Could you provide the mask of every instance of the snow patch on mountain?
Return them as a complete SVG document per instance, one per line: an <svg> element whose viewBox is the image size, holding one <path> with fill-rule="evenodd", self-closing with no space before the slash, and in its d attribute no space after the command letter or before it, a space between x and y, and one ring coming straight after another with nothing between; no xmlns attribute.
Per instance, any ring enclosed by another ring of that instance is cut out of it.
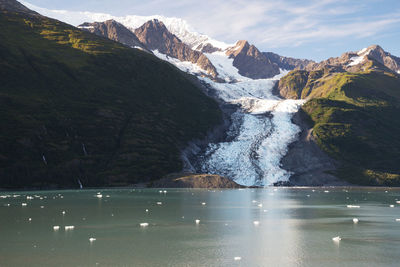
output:
<svg viewBox="0 0 400 267"><path fill-rule="evenodd" d="M179 68L180 70L194 75L202 73L206 75L207 75L207 72L205 71L200 67L199 66L188 61L181 61L178 59L171 57L168 56L159 52L158 50L152 50L153 54L157 56L159 58L165 61L167 61Z"/></svg>

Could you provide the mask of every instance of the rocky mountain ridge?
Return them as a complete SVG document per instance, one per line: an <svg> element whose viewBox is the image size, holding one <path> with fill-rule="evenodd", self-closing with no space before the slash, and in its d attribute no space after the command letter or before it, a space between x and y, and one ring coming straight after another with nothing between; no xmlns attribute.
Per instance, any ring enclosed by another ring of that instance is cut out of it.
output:
<svg viewBox="0 0 400 267"><path fill-rule="evenodd" d="M145 24L133 31L140 41L142 43L151 50L157 50L161 53L171 57L179 59L181 61L188 61L198 65L202 69L206 71L211 77L216 78L218 74L216 68L212 64L210 60L201 52L191 49L188 45L184 44L181 40L170 32L168 30L162 22L155 19L145 23Z"/></svg>
<svg viewBox="0 0 400 267"><path fill-rule="evenodd" d="M140 48L143 50L148 51L147 47L142 43L140 41L134 33L128 29L123 25L114 20L109 20L102 22L97 22L89 23L85 22L77 27L95 34L121 43L127 46L134 48Z"/></svg>
<svg viewBox="0 0 400 267"><path fill-rule="evenodd" d="M400 58L392 55L384 50L383 48L378 45L372 45L357 52L347 52L343 54L339 57L327 59L318 63L312 62L307 65L303 68L299 68L309 71L312 71L324 69L328 70L332 72L355 72L364 71L369 68L370 68L370 64L373 64L375 69L388 70L398 74L400 73Z"/></svg>
<svg viewBox="0 0 400 267"><path fill-rule="evenodd" d="M247 40L241 40L237 42L235 46L227 49L226 53L229 57L233 59L233 65L239 70L239 74L243 76L248 77L254 79L261 79L270 78L280 73L278 65L273 63L262 53L253 45L249 44Z"/></svg>

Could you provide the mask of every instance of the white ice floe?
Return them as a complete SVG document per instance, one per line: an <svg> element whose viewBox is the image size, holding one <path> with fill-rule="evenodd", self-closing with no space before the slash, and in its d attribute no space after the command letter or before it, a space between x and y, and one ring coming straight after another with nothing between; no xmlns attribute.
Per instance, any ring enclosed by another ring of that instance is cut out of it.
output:
<svg viewBox="0 0 400 267"><path fill-rule="evenodd" d="M155 204L159 205L162 205L162 202L158 202Z"/></svg>
<svg viewBox="0 0 400 267"><path fill-rule="evenodd" d="M338 242L342 240L343 239L339 236L335 236L337 237L333 237L332 239L334 242Z"/></svg>
<svg viewBox="0 0 400 267"><path fill-rule="evenodd" d="M64 226L65 230L72 230L76 227L74 226L65 226L65 228Z"/></svg>
<svg viewBox="0 0 400 267"><path fill-rule="evenodd" d="M206 206L206 202L205 202L200 203L204 206L205 204Z"/></svg>
<svg viewBox="0 0 400 267"><path fill-rule="evenodd" d="M197 218L195 221L196 224L199 224L200 222L199 218L198 220Z"/></svg>
<svg viewBox="0 0 400 267"><path fill-rule="evenodd" d="M256 226L257 226L261 223L259 221L255 221L252 223Z"/></svg>
<svg viewBox="0 0 400 267"><path fill-rule="evenodd" d="M140 223L141 228L142 227L146 227L149 226L149 223Z"/></svg>
<svg viewBox="0 0 400 267"><path fill-rule="evenodd" d="M53 230L56 231L58 231L60 228L60 226L53 226Z"/></svg>
<svg viewBox="0 0 400 267"><path fill-rule="evenodd" d="M394 208L394 205L392 204L388 206L391 208Z"/></svg>
<svg viewBox="0 0 400 267"><path fill-rule="evenodd" d="M103 196L103 195L98 193L98 194L95 195L95 197L100 198L104 197Z"/></svg>
<svg viewBox="0 0 400 267"><path fill-rule="evenodd" d="M67 213L64 211L62 211L62 214L65 215Z"/></svg>
<svg viewBox="0 0 400 267"><path fill-rule="evenodd" d="M20 205L24 206L27 206L27 203L23 203Z"/></svg>
<svg viewBox="0 0 400 267"><path fill-rule="evenodd" d="M238 256L237 256L235 257L234 258L235 261L240 261L242 258Z"/></svg>
<svg viewBox="0 0 400 267"><path fill-rule="evenodd" d="M398 219L397 219L394 221L400 222L400 218Z"/></svg>
<svg viewBox="0 0 400 267"><path fill-rule="evenodd" d="M147 210L146 208L145 212L149 212L148 208Z"/></svg>
<svg viewBox="0 0 400 267"><path fill-rule="evenodd" d="M97 240L95 239L97 238L89 238L89 242L91 243Z"/></svg>
<svg viewBox="0 0 400 267"><path fill-rule="evenodd" d="M360 208L360 206L358 205L347 205L347 208Z"/></svg>
<svg viewBox="0 0 400 267"><path fill-rule="evenodd" d="M355 223L355 224L359 222L359 219L357 218L353 218L353 223Z"/></svg>
<svg viewBox="0 0 400 267"><path fill-rule="evenodd" d="M263 208L263 204L259 203L261 204L256 205L261 208L262 206Z"/></svg>

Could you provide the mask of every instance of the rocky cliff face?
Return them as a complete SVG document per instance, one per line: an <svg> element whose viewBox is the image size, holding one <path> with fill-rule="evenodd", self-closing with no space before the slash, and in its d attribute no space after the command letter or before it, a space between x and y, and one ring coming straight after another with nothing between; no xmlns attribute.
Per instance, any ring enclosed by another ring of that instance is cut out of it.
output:
<svg viewBox="0 0 400 267"><path fill-rule="evenodd" d="M84 23L78 26L79 28L90 32L95 34L121 43L130 47L138 47L144 50L148 50L144 44L140 42L136 35L120 23L119 23L114 20L108 20L104 22Z"/></svg>
<svg viewBox="0 0 400 267"><path fill-rule="evenodd" d="M274 63L258 50L254 45L250 45L246 40L242 40L237 42L235 46L228 49L226 53L229 57L234 59L233 64L239 70L239 74L254 79L259 79L270 78L280 73L278 65Z"/></svg>
<svg viewBox="0 0 400 267"><path fill-rule="evenodd" d="M214 78L217 77L217 72L215 68L210 61L202 52L193 50L189 46L185 44L177 37L170 32L168 30L162 22L155 19L146 23L139 28L135 30L135 34L142 43L146 45L150 50L157 50L161 53L171 57L179 59L181 61L189 61L196 64Z"/></svg>
<svg viewBox="0 0 400 267"><path fill-rule="evenodd" d="M373 45L356 52L347 52L343 54L339 57L334 58L330 58L326 60L319 63L312 62L303 68L310 71L325 69L331 72L355 72L364 71L369 68L373 65L375 69L387 70L400 74L400 58L392 55L384 50L378 45Z"/></svg>
<svg viewBox="0 0 400 267"><path fill-rule="evenodd" d="M279 68L287 70L299 69L303 69L308 65L316 62L313 62L315 61L304 59L299 59L281 56L277 54L270 52L263 52L263 53L272 63L277 64Z"/></svg>

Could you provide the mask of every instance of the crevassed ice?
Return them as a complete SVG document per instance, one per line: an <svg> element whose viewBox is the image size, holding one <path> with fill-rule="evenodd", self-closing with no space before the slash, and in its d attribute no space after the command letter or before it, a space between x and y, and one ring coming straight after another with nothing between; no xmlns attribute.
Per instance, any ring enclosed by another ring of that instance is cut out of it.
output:
<svg viewBox="0 0 400 267"><path fill-rule="evenodd" d="M220 77L231 83L217 83L205 78L201 78L216 89L220 98L227 102L237 104L242 107L232 116L232 126L228 134L230 142L224 142L217 144L211 144L205 153L201 171L220 174L231 178L241 185L269 185L279 181L287 181L291 174L281 168L280 163L283 156L287 153L288 145L295 140L300 130L298 126L294 125L291 121L292 116L304 102L303 100L282 100L272 94L272 89L276 82L288 72L283 71L278 75L270 79L261 79L255 80L241 76L233 65L233 59L229 59L223 52L216 52L212 54L206 54L217 70Z"/></svg>
<svg viewBox="0 0 400 267"><path fill-rule="evenodd" d="M281 70L280 74L270 79L260 79L256 80L241 76L233 65L233 60L226 56L224 52L205 54L216 68L220 79L227 81L223 83L217 83L206 77L198 77L214 88L220 98L226 102L239 105L240 109L232 115L232 124L228 134L228 141L209 145L204 154L199 157L201 164L199 171L218 174L228 177L240 184L249 186L254 185L270 185L278 181L287 181L292 174L281 168L280 161L287 152L289 144L294 141L300 130L291 120L292 116L304 102L303 100L283 100L273 95L272 89L276 82L288 72ZM196 65L189 62L182 62L176 59L161 54L157 51L153 51L155 55L174 64L182 70L194 73L205 72Z"/></svg>

